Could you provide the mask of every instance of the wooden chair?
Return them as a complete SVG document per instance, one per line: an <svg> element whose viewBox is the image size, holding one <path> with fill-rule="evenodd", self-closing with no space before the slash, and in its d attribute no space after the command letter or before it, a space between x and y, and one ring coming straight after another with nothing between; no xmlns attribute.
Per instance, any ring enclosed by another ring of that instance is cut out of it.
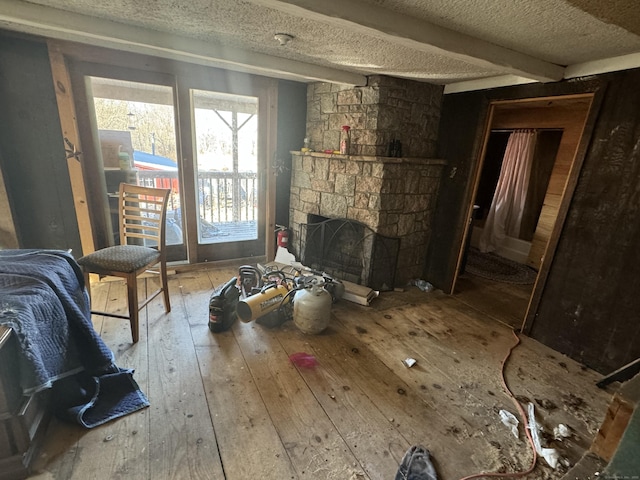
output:
<svg viewBox="0 0 640 480"><path fill-rule="evenodd" d="M162 292L164 296L164 304L166 312L171 311L167 282L165 240L166 212L170 190L145 187L121 183L119 191L119 201L118 205L119 219L120 245L108 247L81 257L78 261L84 272L86 286L90 295L89 273L99 274L100 278L108 275L124 278L127 284L129 316L96 311L90 313L130 320L133 343L139 342L139 311ZM155 265L159 265L160 288L148 296L143 302L139 305L137 277Z"/></svg>

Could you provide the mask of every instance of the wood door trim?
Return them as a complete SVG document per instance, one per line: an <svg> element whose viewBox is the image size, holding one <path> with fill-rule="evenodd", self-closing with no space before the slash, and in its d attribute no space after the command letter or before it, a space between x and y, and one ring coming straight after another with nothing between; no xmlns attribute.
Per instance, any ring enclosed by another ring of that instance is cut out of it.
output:
<svg viewBox="0 0 640 480"><path fill-rule="evenodd" d="M117 52L110 49L81 45L71 42L58 41L57 45L66 60L70 60L71 80L78 69L88 75L103 76L125 80L160 84L174 87L174 106L177 112L176 121L176 147L183 166L194 159L194 150L190 138L190 131L185 130L185 125L193 128L193 120L188 117L183 119L184 105L190 105L189 88L212 89L232 94L261 96L263 101L267 103L264 132L264 150L263 169L259 174L263 176L262 184L266 193L265 218L258 226L264 234L265 255L272 255L275 250L275 239L272 233L275 229L275 171L272 166L276 148L277 108L277 79L184 62L169 62L165 60L130 52ZM197 226L186 224L184 230L188 262L198 262ZM186 208L191 201L195 206L196 199L189 195L185 186L195 174L193 168L180 167L179 180ZM91 185L95 181L90 181L95 175L85 173L84 185ZM102 205L93 205L89 201L91 212L103 210ZM109 228L94 225L94 236L101 231ZM186 89L187 94L181 93L180 88ZM98 237L96 245L104 242ZM93 145L85 145L90 150ZM214 84L222 88L213 88Z"/></svg>
<svg viewBox="0 0 640 480"><path fill-rule="evenodd" d="M553 258L566 217L573 194L595 123L596 113L602 100L603 95L601 89L594 92L563 96L491 101L489 107L483 135L483 142L475 168L473 177L474 181L468 206L466 211L464 232L456 264L450 294L454 292L466 244L465 239L470 233L470 217L485 159L487 145L498 107L506 107L513 105L523 109L528 107L535 108L536 104L544 105L549 102L562 102L562 100L583 100L591 98L582 128L582 133L570 169L552 232L549 238L525 316L524 315L522 330L526 333L531 330L544 288ZM545 123L544 127L548 128L556 124L550 121ZM506 124L500 123L500 127L504 128Z"/></svg>
<svg viewBox="0 0 640 480"><path fill-rule="evenodd" d="M591 93L592 99L583 128L582 133L571 167L558 211L556 220L545 250L543 259L533 290L522 327L523 334L530 334L533 326L551 268L560 237L578 181L579 176L587 153L606 89L606 84Z"/></svg>
<svg viewBox="0 0 640 480"><path fill-rule="evenodd" d="M265 253L268 261L272 261L275 257L276 203L276 172L274 162L276 156L277 140L277 119L278 89L276 80L270 80L266 88L267 107L268 111L266 121L267 122L265 132L266 136L264 153L266 157L264 164L266 165L265 181L266 185L265 193L266 195L266 216L265 220L266 224Z"/></svg>
<svg viewBox="0 0 640 480"><path fill-rule="evenodd" d="M132 69L127 67L112 66L79 60L69 57L63 52L68 61L68 69L73 92L74 120L76 114L85 121L77 126L79 136L82 140L83 162L83 177L85 186L91 186L92 194L88 205L96 250L113 244L112 230L108 210L106 186L98 138L95 133L97 129L95 116L92 112L93 107L89 95L86 77L101 77L141 83L149 83L174 88L175 80L173 76L166 73ZM176 138L176 146L179 146L179 138Z"/></svg>
<svg viewBox="0 0 640 480"><path fill-rule="evenodd" d="M182 175L184 182L182 186L184 192L188 193L186 184L196 177L196 170L193 165L196 147L192 133L196 127L192 112L192 101L191 90L206 90L235 95L250 95L258 98L258 142L259 162L258 175L261 202L264 206L264 219L258 218L259 239L254 242L262 242L260 236L264 235L264 247L260 245L260 251L254 254L272 259L275 253L275 192L276 181L275 170L272 164L275 157L277 132L277 80L264 77L249 77L251 82L234 82L228 83L213 82L211 78L202 76L203 71L199 71L197 75L178 75L178 103L180 123L179 132L182 149L180 155L183 160ZM203 245L199 243L196 223L190 224L188 216L186 225L188 257L190 262L203 262L220 261L203 255ZM227 248L218 244L218 253L232 257L243 256L242 247ZM191 208L197 212L196 196L187 194L185 200L185 209Z"/></svg>
<svg viewBox="0 0 640 480"><path fill-rule="evenodd" d="M484 128L483 141L476 164L476 168L473 177L473 185L467 210L465 217L465 223L459 251L456 263L450 291L445 293L453 294L455 290L455 286L457 282L465 251L466 242L467 236L472 234L471 229L471 223L469 220L473 212L473 207L479 186L481 176L484 165L488 140L491 133L491 127L493 120L495 106L492 101L489 106L486 120Z"/></svg>
<svg viewBox="0 0 640 480"><path fill-rule="evenodd" d="M539 104L542 106L550 102L559 101L563 103L567 103L573 100L579 100L588 98L593 96L593 92L589 92L585 93L579 93L563 95L554 95L538 97L531 97L514 99L492 100L490 104L503 107L511 105L515 108L521 108L521 104L527 104L532 105Z"/></svg>
<svg viewBox="0 0 640 480"><path fill-rule="evenodd" d="M180 186L183 193L181 202L184 202L184 212L193 212L197 211L195 195L188 194L194 190L193 181L195 177L194 161L193 163L195 149L193 132L194 124L190 87L178 79L176 91L176 109L178 125L177 130L177 135L180 139L179 146L179 152L180 162L178 162L182 180ZM185 239L184 239L187 250L187 259L189 263L198 262L198 241L197 224L190 220L191 215L183 215L183 220Z"/></svg>
<svg viewBox="0 0 640 480"><path fill-rule="evenodd" d="M19 245L18 237L12 211L11 204L6 188L2 170L0 167L0 246L3 248L18 249ZM2 165L2 156L0 153L0 165ZM0 325L0 341L2 329Z"/></svg>
<svg viewBox="0 0 640 480"><path fill-rule="evenodd" d="M55 42L48 40L47 44L54 87L63 137L65 151L75 149L78 153L83 151L78 128L76 112L72 90L70 74L63 54L59 45ZM90 216L83 170L84 157L81 152L76 156L67 156L67 165L72 191L83 255L93 252L96 244Z"/></svg>

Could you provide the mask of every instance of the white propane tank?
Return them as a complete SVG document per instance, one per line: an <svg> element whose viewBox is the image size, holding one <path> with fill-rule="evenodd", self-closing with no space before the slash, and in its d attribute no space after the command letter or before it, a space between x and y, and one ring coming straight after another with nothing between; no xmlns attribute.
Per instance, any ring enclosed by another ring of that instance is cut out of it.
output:
<svg viewBox="0 0 640 480"><path fill-rule="evenodd" d="M329 292L324 289L324 280L321 276L305 277L305 287L297 291L294 297L293 312L293 320L295 325L305 334L319 334L327 327L330 319L330 311L332 302L332 298Z"/></svg>

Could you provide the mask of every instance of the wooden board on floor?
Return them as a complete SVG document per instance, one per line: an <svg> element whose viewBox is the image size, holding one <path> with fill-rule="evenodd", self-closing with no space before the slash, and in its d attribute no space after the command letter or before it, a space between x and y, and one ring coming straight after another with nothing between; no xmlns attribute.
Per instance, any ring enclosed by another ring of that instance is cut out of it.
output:
<svg viewBox="0 0 640 480"><path fill-rule="evenodd" d="M296 369L290 362L287 354L276 340L264 334L264 328L253 324L236 324L233 330L244 357L266 405L273 423L280 436L297 475L301 478L317 478L327 476L327 478L349 478L359 474L363 480L368 478L358 465L358 461L349 448L346 440L341 436Z"/></svg>
<svg viewBox="0 0 640 480"><path fill-rule="evenodd" d="M149 474L147 453L149 438L147 408L90 430L85 429L77 425L62 424L58 421L53 422L49 432L46 449L39 459L38 465L42 471L38 478L48 478L49 474L56 478L112 478L125 475L137 478L147 478ZM141 331L140 342L132 347L130 329L128 320L93 316L94 324L105 342L114 351L116 364L122 368L132 368L136 370L134 377L144 393L147 385L147 354L144 316L141 316ZM105 282L94 286L92 290L92 304L97 308L105 308L113 312L126 310L126 288L122 282ZM46 456L57 460L49 465L41 465L47 460ZM59 452L61 444L68 447L62 454L55 454L51 452Z"/></svg>
<svg viewBox="0 0 640 480"><path fill-rule="evenodd" d="M295 478L295 472L288 457L287 452L280 438L232 332L229 331L217 334L209 333L213 340L211 346L197 347L198 359L221 457L228 478Z"/></svg>
<svg viewBox="0 0 640 480"><path fill-rule="evenodd" d="M371 479L389 479L394 477L398 464L411 443L394 423L401 420L380 402L375 403L370 392L358 383L367 383L374 372L369 371L363 379L362 372L354 371L347 355L357 349L353 344L347 346L339 333L333 330L321 335L310 337L302 333L289 321L277 332L264 332L276 338L288 356L301 352L313 355L318 363L315 367L297 366L298 371L324 411L343 438L347 441L348 447L357 458L360 466ZM394 388L397 382L392 382L393 374L389 371L386 376L387 388ZM391 395L398 396L397 387ZM424 406L419 404L412 407L418 409Z"/></svg>
<svg viewBox="0 0 640 480"><path fill-rule="evenodd" d="M533 289L533 285L515 285L496 282L469 274L465 274L457 279L454 295L457 299L502 323L516 329L520 329L523 325L529 302Z"/></svg>
<svg viewBox="0 0 640 480"><path fill-rule="evenodd" d="M513 410L502 390L499 374L500 363L514 340L510 329L487 314L441 292L424 293L413 287L404 292L385 292L367 308L344 301L333 305L330 327L320 335L303 335L291 321L273 330L253 323L236 322L229 331L214 335L208 328L208 300L212 289L235 275L234 267L178 273L170 279L172 312L166 315L160 297L142 311L141 342L132 346L128 320L93 318L121 366L137 369L134 377L151 400L151 407L90 431L53 422L42 454L40 480L132 477L148 480L160 478L213 478L223 480L243 480L247 478L389 480L408 446L421 443L431 450L441 478L453 479L484 470L515 471L528 464L529 450L523 436L517 441L499 421L499 408ZM585 453L603 419L611 394L594 386L600 376L531 339L523 336L507 367L506 377L521 402L534 401L539 421L551 429L560 421L570 426L574 436L559 447L572 463ZM127 308L122 283L107 282L106 290L94 290L94 299L112 310ZM289 354L306 351L319 361L314 369L297 368L289 361ZM538 480L559 480L563 474L540 463L533 476ZM403 358L411 356L419 361L412 369L402 365Z"/></svg>
<svg viewBox="0 0 640 480"><path fill-rule="evenodd" d="M218 451L218 446L212 423L189 325L186 315L187 306L179 292L182 280L175 276L169 279L169 290L172 294L172 311L166 314L162 300L159 296L147 306L149 353L149 382L148 395L150 402L150 431L149 457L151 478L190 478L194 480L223 478L224 474ZM158 287L154 285L147 288L151 291ZM157 281L150 279L146 283Z"/></svg>

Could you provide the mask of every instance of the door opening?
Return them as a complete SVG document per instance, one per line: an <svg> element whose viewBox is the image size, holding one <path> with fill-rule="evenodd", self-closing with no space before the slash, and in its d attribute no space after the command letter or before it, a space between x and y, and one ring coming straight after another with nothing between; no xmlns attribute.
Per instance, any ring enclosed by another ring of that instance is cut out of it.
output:
<svg viewBox="0 0 640 480"><path fill-rule="evenodd" d="M82 121L77 122L84 152L83 181L93 189L89 208L92 227L100 236L96 245L98 249L118 241L110 219L114 214L115 193L120 182L172 189L167 217L167 253L169 261L194 263L252 257L265 258L269 241L267 224L272 233L275 177L269 167L269 151L275 151L275 121L277 82L243 74L235 74L201 67L177 65L173 73L124 68L78 60L68 62L77 115Z"/></svg>
<svg viewBox="0 0 640 480"><path fill-rule="evenodd" d="M463 301L470 304L498 320L515 328L521 328L528 317L537 308L531 301L544 282L540 282L540 274L546 276L554 251L549 246L557 243L566 209L573 191L567 189L570 178L576 179L578 172L574 166L584 127L591 105L593 94L572 96L495 102L490 106L485 138L473 188L472 201L468 209L470 221L467 226L454 280L453 292ZM475 254L493 197L508 139L515 129L535 130L537 139L532 155L528 190L521 215L522 221L516 238L508 238L487 258L478 257L478 264L486 264L486 268L514 272L514 277L483 275L478 271L471 273L469 254Z"/></svg>
<svg viewBox="0 0 640 480"><path fill-rule="evenodd" d="M94 145L95 156L93 164L85 166L94 173L93 178L100 182L100 188L95 188L95 193L104 192L104 197L92 215L103 214L108 244L119 244L119 233L116 221L118 216L117 201L120 182L166 189L171 189L166 222L167 258L173 262L186 260L185 235L181 216L182 194L180 183L177 132L176 126L175 91L166 77L162 77L166 83L155 83L153 75L146 75L145 81L127 79L127 72L116 69L116 76L104 75L105 71L88 67L81 72L86 101L84 109L79 110L89 118L90 131L86 132L94 141L82 143Z"/></svg>

